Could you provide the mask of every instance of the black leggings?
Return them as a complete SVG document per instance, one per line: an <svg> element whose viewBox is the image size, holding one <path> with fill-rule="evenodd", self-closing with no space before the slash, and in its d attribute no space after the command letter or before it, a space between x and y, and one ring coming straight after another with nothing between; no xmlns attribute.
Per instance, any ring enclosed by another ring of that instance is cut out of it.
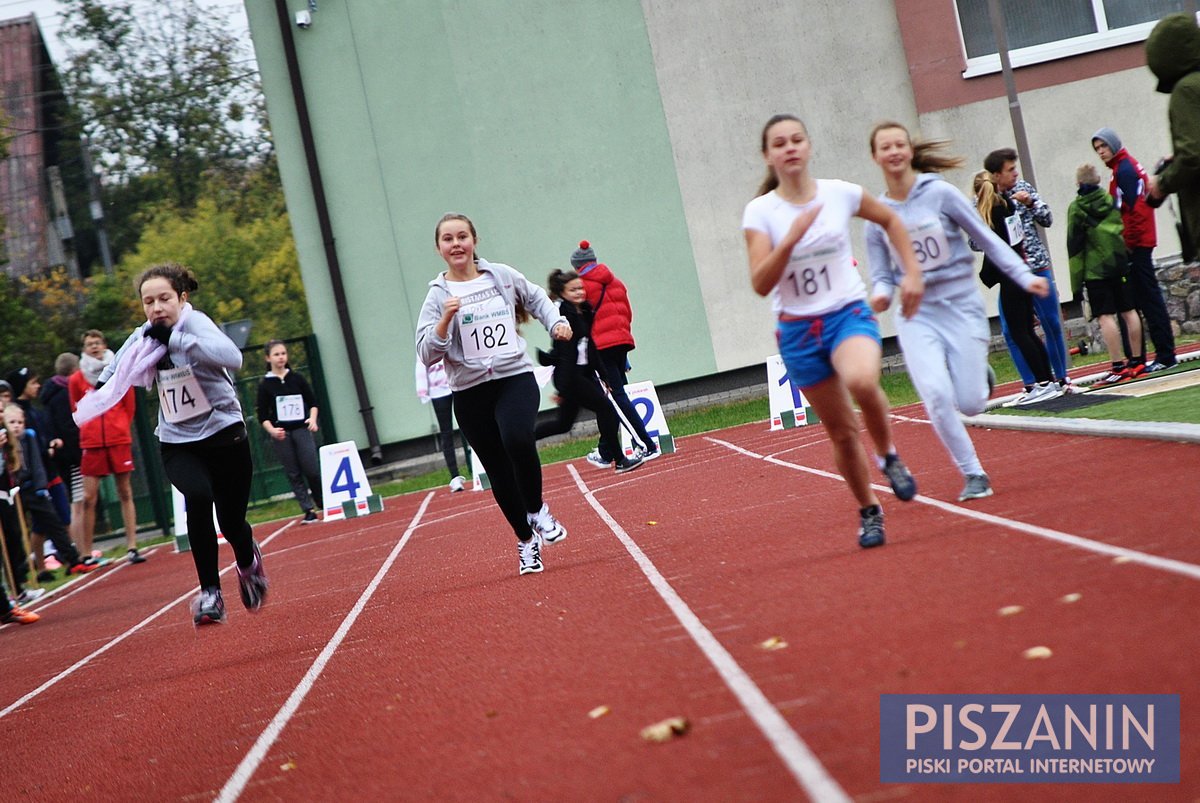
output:
<svg viewBox="0 0 1200 803"><path fill-rule="evenodd" d="M1014 282L1003 280L1000 283L1000 311L1007 323L1011 339L1017 346L1034 376L1038 383L1051 381L1052 377L1046 344L1038 337L1034 328L1034 307L1032 295L1022 289Z"/></svg>
<svg viewBox="0 0 1200 803"><path fill-rule="evenodd" d="M453 403L451 395L431 399L439 427L438 441L446 464L452 479L460 474L457 464L455 447L453 435Z"/></svg>
<svg viewBox="0 0 1200 803"><path fill-rule="evenodd" d="M649 450L654 444L637 410L625 392L627 355L630 350L628 346L611 347L598 352L602 364L601 377L608 384L612 397L635 433L642 446Z"/></svg>
<svg viewBox="0 0 1200 803"><path fill-rule="evenodd" d="M584 366L555 370L555 384L561 398L556 417L549 421L537 425L535 432L536 439L569 432L577 417L581 406L595 413L600 436L599 449L601 459L609 461L615 460L620 451L617 415L611 403L601 387L594 371Z"/></svg>
<svg viewBox="0 0 1200 803"><path fill-rule="evenodd" d="M214 505L217 521L226 540L233 547L238 565L247 569L253 562L252 529L246 518L253 468L245 426L237 423L201 441L189 443L161 443L160 450L167 478L185 497L189 543L201 588L219 588L218 547L213 521Z"/></svg>
<svg viewBox="0 0 1200 803"><path fill-rule="evenodd" d="M533 534L526 514L538 512L542 505L542 472L534 435L534 426L540 399L537 385L530 371L514 376L488 381L453 394L453 407L460 429L482 464L490 483L494 498L518 539L527 540Z"/></svg>

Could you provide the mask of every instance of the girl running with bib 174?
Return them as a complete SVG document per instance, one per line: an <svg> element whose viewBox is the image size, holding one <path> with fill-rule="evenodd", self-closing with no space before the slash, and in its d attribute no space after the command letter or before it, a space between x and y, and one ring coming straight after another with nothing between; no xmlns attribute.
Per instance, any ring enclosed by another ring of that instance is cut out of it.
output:
<svg viewBox="0 0 1200 803"><path fill-rule="evenodd" d="M157 435L166 476L185 498L189 542L201 590L191 605L195 626L225 622L226 613L220 585L218 549L213 511L224 536L235 552L241 600L252 613L262 607L269 589L262 556L246 517L253 468L246 427L232 375L243 364L240 350L208 316L192 307L188 299L199 287L192 270L170 262L149 268L135 283L148 322L134 330L99 377L96 389L79 401L74 418L79 425L119 402L129 387L157 385L159 401Z"/></svg>
<svg viewBox="0 0 1200 803"><path fill-rule="evenodd" d="M542 497L542 473L534 432L540 395L524 339L518 334L517 323L526 313L538 319L555 340L571 340L571 328L544 291L510 266L486 261L476 255L477 235L473 223L464 215L451 213L442 217L435 230L435 244L447 267L431 283L420 313L416 334L417 355L427 366L442 360L452 393L454 414L466 439L479 458L491 484L493 495L518 540L519 574L542 572L541 545L565 539L567 531L551 514Z"/></svg>
<svg viewBox="0 0 1200 803"><path fill-rule="evenodd" d="M762 151L768 171L757 196L745 208L743 226L748 252L752 288L761 295L770 295L777 320L777 340L790 380L805 393L830 437L836 463L860 508L859 546L869 548L885 543L882 508L872 487L869 466L850 397L857 403L877 454L877 460L898 499L908 501L917 493L916 481L896 453L891 436L889 401L879 385L882 353L878 324L865 302L866 291L850 250L849 220L856 215L885 228L905 270L900 284L901 312L908 318L916 314L923 292L923 279L902 221L883 204L865 194L860 186L836 180L816 179L808 170L813 148L805 125L793 115L778 115L769 119L762 132Z"/></svg>

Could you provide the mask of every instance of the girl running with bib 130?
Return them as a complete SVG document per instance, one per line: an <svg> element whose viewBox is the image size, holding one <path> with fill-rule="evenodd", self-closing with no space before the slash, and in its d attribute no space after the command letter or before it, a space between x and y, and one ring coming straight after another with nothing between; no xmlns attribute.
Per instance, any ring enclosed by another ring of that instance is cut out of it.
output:
<svg viewBox="0 0 1200 803"><path fill-rule="evenodd" d="M199 285L190 269L171 263L150 267L135 283L148 323L135 329L100 376L96 389L79 401L74 418L79 425L120 401L129 387L157 385L160 406L156 433L167 478L185 497L189 543L201 591L192 603L193 623L199 625L225 622L226 614L220 586L218 546L213 521L214 508L223 535L234 550L242 602L251 613L261 608L269 588L261 554L246 517L253 471L247 433L232 374L242 366L242 353L208 316L192 307L187 298Z"/></svg>
<svg viewBox="0 0 1200 803"><path fill-rule="evenodd" d="M1023 261L983 223L965 197L939 175L939 171L963 166L963 159L939 155L943 142L913 142L903 125L889 121L874 126L870 139L872 157L882 170L888 189L879 199L900 216L923 274L925 290L920 307L912 317L896 316L895 326L910 377L925 406L933 428L966 480L958 501L992 496L991 485L958 412L973 416L983 411L993 383L987 360L990 332L983 300L975 280L974 257L962 233L964 229L995 263L1023 289L1044 296L1048 291L1046 280L1036 277ZM870 303L876 314L890 307L895 287L904 279L882 227L871 223L866 232L872 286Z"/></svg>
<svg viewBox="0 0 1200 803"><path fill-rule="evenodd" d="M840 181L814 178L808 170L812 147L805 125L793 115L777 115L768 121L762 132L762 152L769 170L756 198L745 207L743 221L753 289L772 298L780 350L790 380L805 393L830 437L836 463L860 507L859 545L865 548L884 544L883 511L871 485L869 466L850 397L856 401L877 453L877 460L898 499L908 501L917 493L915 480L897 455L892 441L889 403L879 384L882 352L878 324L865 302L865 288L850 251L849 219L855 215L884 226L905 268L900 290L902 315L915 315L924 289L921 273L902 221L884 205L863 193L862 187Z"/></svg>
<svg viewBox="0 0 1200 803"><path fill-rule="evenodd" d="M416 331L417 356L428 366L442 360L452 393L454 414L467 441L478 456L489 479L495 499L518 540L519 574L542 572L541 545L565 539L567 531L550 513L542 498L542 473L534 432L540 395L524 340L517 331L518 320L526 311L543 324L554 340L571 340L571 328L543 290L509 266L480 259L476 254L477 236L473 223L464 214L445 214L435 229L435 244L448 268L433 280L421 310Z"/></svg>

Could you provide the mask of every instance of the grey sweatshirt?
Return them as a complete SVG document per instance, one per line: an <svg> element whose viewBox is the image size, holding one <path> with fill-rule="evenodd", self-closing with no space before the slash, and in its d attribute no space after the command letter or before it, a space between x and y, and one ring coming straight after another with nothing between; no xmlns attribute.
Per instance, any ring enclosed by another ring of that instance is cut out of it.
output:
<svg viewBox="0 0 1200 803"><path fill-rule="evenodd" d="M964 233L981 246L989 258L1021 287L1027 290L1036 277L1015 251L995 234L963 194L936 173L921 173L905 201L897 201L882 195L879 199L899 215L909 229L936 218L945 234L950 254L938 268L924 271L926 300L951 298L978 291L975 260ZM872 283L871 295L891 298L904 273L892 257L886 231L877 224L867 223L866 234L870 274Z"/></svg>
<svg viewBox="0 0 1200 803"><path fill-rule="evenodd" d="M446 339L438 339L436 327L442 316L444 301L452 295L443 272L429 283L429 291L420 311L416 332L416 345L419 358L427 367L443 359L448 382L452 391L461 391L486 381L508 377L533 370L525 340L517 333L517 350L483 362L466 360L460 338L458 315L451 319ZM558 322L567 322L542 288L529 281L519 272L508 265L487 262L481 258L477 263L478 271L491 279L506 303L512 306L519 300L527 311L550 332Z"/></svg>
<svg viewBox="0 0 1200 803"><path fill-rule="evenodd" d="M176 368L190 365L200 387L212 408L209 413L175 423L167 422L160 408L156 434L163 443L186 443L202 440L231 425L244 421L232 374L242 367L242 355L239 349L209 317L193 308L184 320L174 326L168 345L168 357ZM118 351L114 359L100 374L99 381L105 382L110 378L124 355L145 336L145 332L149 327L148 322L134 330Z"/></svg>

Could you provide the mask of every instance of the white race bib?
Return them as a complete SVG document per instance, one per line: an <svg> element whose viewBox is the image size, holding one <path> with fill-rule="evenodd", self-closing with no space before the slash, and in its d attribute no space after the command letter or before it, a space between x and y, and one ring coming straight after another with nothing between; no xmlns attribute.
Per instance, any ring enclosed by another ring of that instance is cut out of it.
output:
<svg viewBox="0 0 1200 803"><path fill-rule="evenodd" d="M583 337L578 341L577 348L577 365L582 366L586 366L588 363L588 337Z"/></svg>
<svg viewBox="0 0 1200 803"><path fill-rule="evenodd" d="M945 231L941 223L936 217L907 227L907 229L915 256L922 271L931 271L941 268L948 262L950 255L950 245Z"/></svg>
<svg viewBox="0 0 1200 803"><path fill-rule="evenodd" d="M460 334L465 359L473 361L486 361L499 356L515 353L519 349L513 309L495 289L481 294L477 294L463 298L464 307L459 310ZM474 301L478 295L484 296L480 301Z"/></svg>
<svg viewBox="0 0 1200 803"><path fill-rule="evenodd" d="M1015 213L1005 218L1005 223L1007 231L1008 242L1010 246L1016 246L1023 242L1024 236L1024 228L1019 214Z"/></svg>
<svg viewBox="0 0 1200 803"><path fill-rule="evenodd" d="M303 420L305 418L303 398L301 394L291 394L293 395L279 396L276 399L276 418L279 423L289 423Z"/></svg>
<svg viewBox="0 0 1200 803"><path fill-rule="evenodd" d="M192 370L191 365L157 372L157 386L161 411L166 422L175 423L189 420L209 412L212 408Z"/></svg>
<svg viewBox="0 0 1200 803"><path fill-rule="evenodd" d="M842 250L837 243L820 246L806 251L793 251L789 263L778 284L783 308L811 306L832 289L835 283L830 274L846 267L842 265Z"/></svg>

